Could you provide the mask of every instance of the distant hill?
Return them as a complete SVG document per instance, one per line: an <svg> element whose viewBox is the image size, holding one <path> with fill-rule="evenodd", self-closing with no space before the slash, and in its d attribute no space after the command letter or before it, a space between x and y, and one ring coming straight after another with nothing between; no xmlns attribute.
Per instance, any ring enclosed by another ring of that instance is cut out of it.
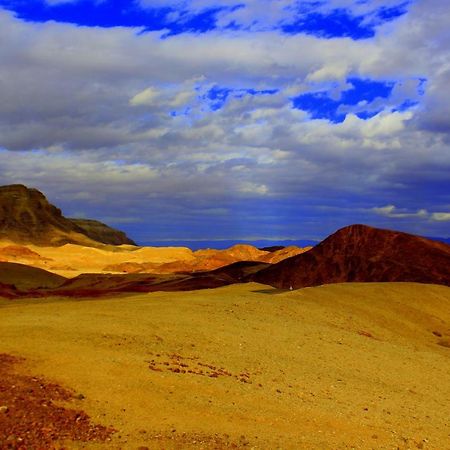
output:
<svg viewBox="0 0 450 450"><path fill-rule="evenodd" d="M320 241L308 240L273 240L269 239L265 240L239 240L234 239L228 240L172 240L138 242L138 245L154 247L165 247L169 246L178 247L187 247L195 251L207 249L224 250L237 245L250 245L264 251L272 251L276 249L281 249L285 247L290 247L294 246L302 248L317 245Z"/></svg>
<svg viewBox="0 0 450 450"><path fill-rule="evenodd" d="M58 246L71 243L89 246L94 246L99 243L115 245L134 243L121 232L110 228L103 224L93 221L69 219L63 216L61 210L49 203L46 197L36 189L31 189L23 185L0 186L0 239L8 240L19 243L26 243L44 246Z"/></svg>
<svg viewBox="0 0 450 450"><path fill-rule="evenodd" d="M341 229L307 252L284 260L260 271L250 277L251 280L281 288L297 288L344 282L414 282L450 285L450 245L405 233L374 228L363 225L353 225Z"/></svg>
<svg viewBox="0 0 450 450"><path fill-rule="evenodd" d="M99 242L112 245L120 245L124 244L133 245L137 245L134 241L127 237L125 233L119 230L113 228L99 221L88 219L83 219L69 218L70 221L83 230L86 235L93 240Z"/></svg>

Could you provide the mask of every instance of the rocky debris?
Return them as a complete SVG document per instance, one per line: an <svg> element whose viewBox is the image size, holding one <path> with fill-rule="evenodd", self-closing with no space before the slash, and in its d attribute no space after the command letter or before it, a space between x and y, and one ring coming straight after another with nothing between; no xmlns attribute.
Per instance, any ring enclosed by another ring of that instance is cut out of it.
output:
<svg viewBox="0 0 450 450"><path fill-rule="evenodd" d="M238 373L234 373L224 367L220 367L213 364L201 362L198 357L187 357L177 354L156 354L150 353L154 356L149 362L149 367L152 371L159 372L171 372L177 374L181 374L203 376L211 378L228 377L233 378L240 382L247 384L251 384L250 373L247 371L242 371Z"/></svg>
<svg viewBox="0 0 450 450"><path fill-rule="evenodd" d="M17 373L14 369L23 360L6 354L0 354L0 392L2 401L8 405L3 407L0 423L0 447L6 449L13 449L17 450L55 448L58 441L68 440L86 442L91 441L108 442L115 431L113 428L93 424L89 416L81 410L59 406L63 403L69 403L75 400L73 393L56 384L48 382L41 378Z"/></svg>

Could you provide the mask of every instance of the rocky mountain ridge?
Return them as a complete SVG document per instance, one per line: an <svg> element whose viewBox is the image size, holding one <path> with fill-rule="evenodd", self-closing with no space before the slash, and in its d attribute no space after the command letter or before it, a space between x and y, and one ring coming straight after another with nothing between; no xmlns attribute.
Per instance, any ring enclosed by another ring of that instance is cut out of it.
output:
<svg viewBox="0 0 450 450"><path fill-rule="evenodd" d="M100 222L82 219L71 219L64 217L60 209L50 203L42 192L36 189L30 188L20 184L0 186L0 239L7 240L18 243L26 243L44 246L58 246L70 243L91 246L102 244L118 245L123 244L135 244L123 232L115 230Z"/></svg>

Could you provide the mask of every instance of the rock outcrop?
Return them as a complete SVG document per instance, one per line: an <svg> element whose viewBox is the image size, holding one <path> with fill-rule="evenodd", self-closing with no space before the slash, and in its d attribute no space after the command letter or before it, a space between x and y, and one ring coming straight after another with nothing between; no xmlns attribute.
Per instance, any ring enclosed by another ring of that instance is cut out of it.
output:
<svg viewBox="0 0 450 450"><path fill-rule="evenodd" d="M78 223L63 216L61 210L49 203L46 197L39 190L29 188L23 185L16 185L0 186L0 238L17 243L32 244L43 246L58 246L70 243L91 246L101 244L132 243L121 232L113 231L102 225L95 225L83 226L83 223ZM97 240L100 235L103 240Z"/></svg>

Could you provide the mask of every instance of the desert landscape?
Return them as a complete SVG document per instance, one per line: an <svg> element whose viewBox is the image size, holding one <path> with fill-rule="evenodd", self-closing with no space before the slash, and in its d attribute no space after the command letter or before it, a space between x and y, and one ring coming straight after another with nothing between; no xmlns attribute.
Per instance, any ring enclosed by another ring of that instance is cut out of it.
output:
<svg viewBox="0 0 450 450"><path fill-rule="evenodd" d="M0 450L450 450L450 1L441 0L0 0Z"/></svg>
<svg viewBox="0 0 450 450"><path fill-rule="evenodd" d="M95 235L68 219L39 192L23 186L0 187L1 221L0 304L2 337L0 347L0 448L18 449L71 448L189 449L256 448L265 449L446 449L450 440L449 406L450 390L450 245L398 232L357 225L342 228L313 248L259 248L242 244L226 250L155 247L139 247L122 233L100 224Z"/></svg>

